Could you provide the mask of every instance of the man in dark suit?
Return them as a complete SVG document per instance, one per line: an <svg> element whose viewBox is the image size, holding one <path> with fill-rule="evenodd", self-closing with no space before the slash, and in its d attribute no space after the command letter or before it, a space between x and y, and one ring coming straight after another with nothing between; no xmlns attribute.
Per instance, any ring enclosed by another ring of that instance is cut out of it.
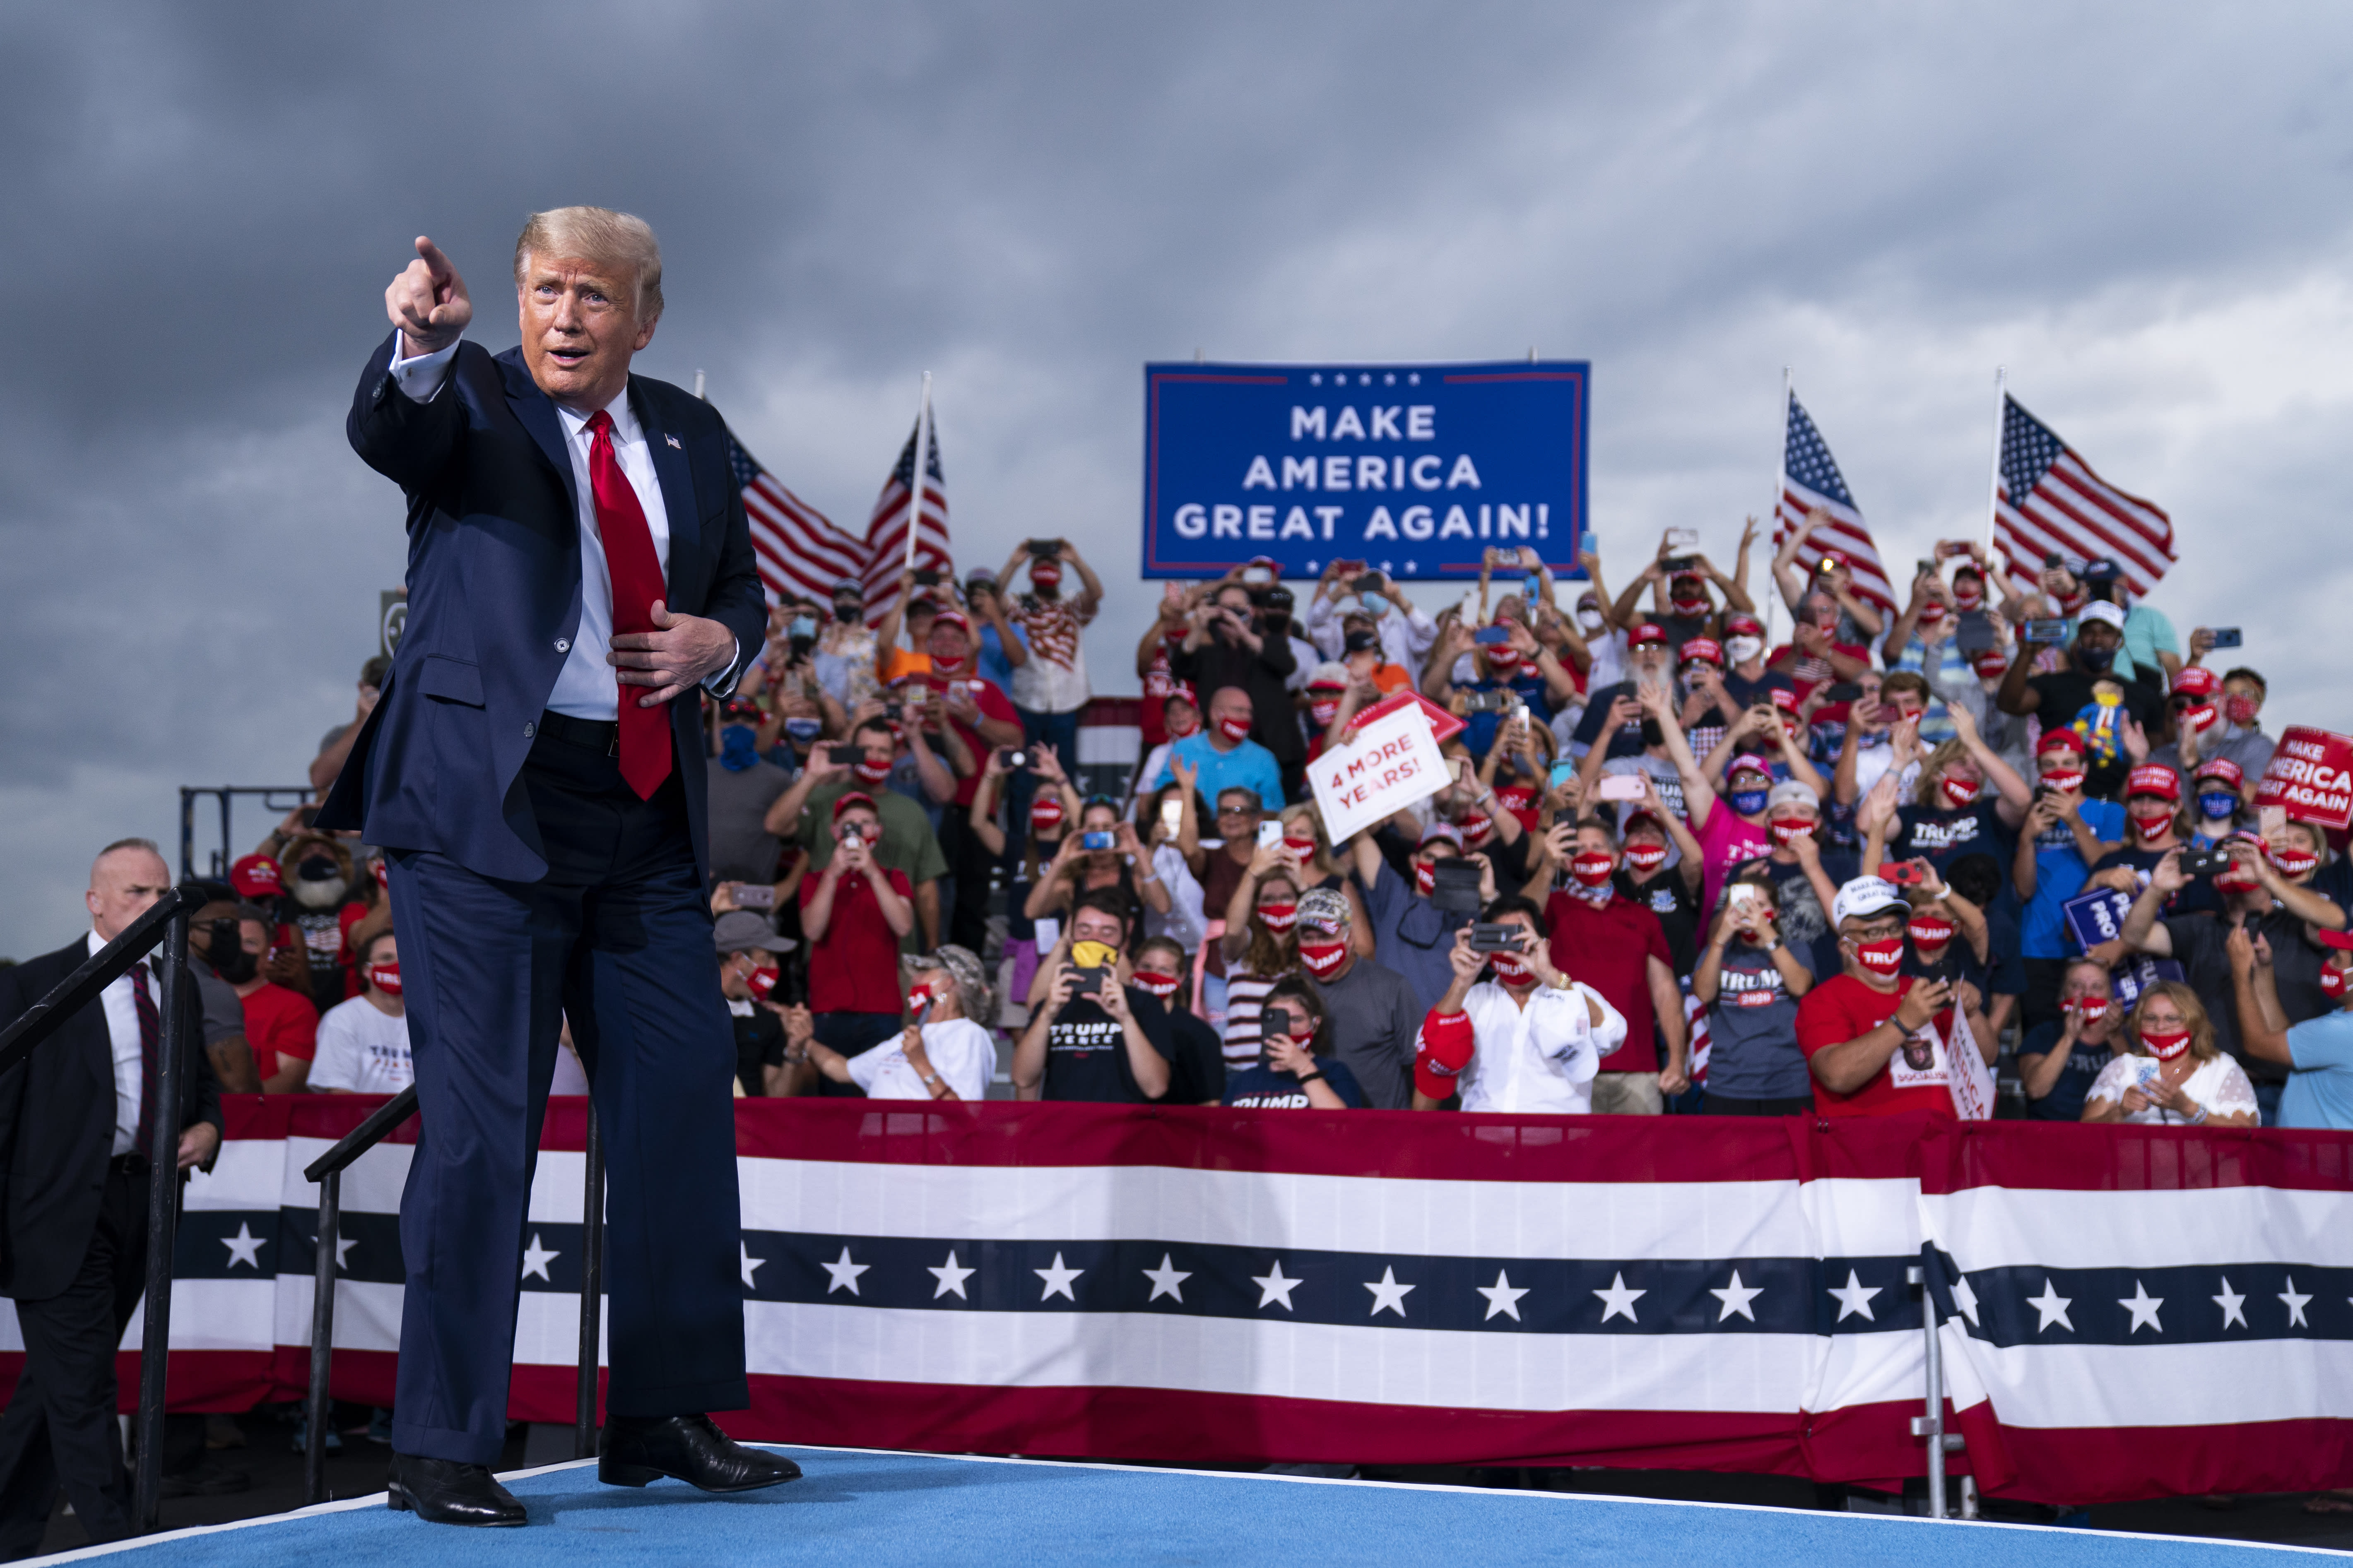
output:
<svg viewBox="0 0 2353 1568"><path fill-rule="evenodd" d="M459 272L428 238L385 293L394 331L364 369L346 428L355 451L406 495L408 621L391 671L317 820L386 847L422 1121L400 1221L407 1272L388 1500L440 1522L522 1525L525 1512L487 1468L502 1448L529 1189L561 1024L568 1016L607 1150L610 1371L599 1475L626 1486L670 1476L717 1492L774 1485L799 1474L788 1460L729 1441L704 1412L747 1405L729 1017L710 963L705 786L698 688L723 698L764 643L765 603L721 418L681 389L628 373L662 310L659 248L639 218L575 206L534 215L518 241L514 269L522 343L500 356L460 340L472 307Z"/></svg>
<svg viewBox="0 0 2353 1568"><path fill-rule="evenodd" d="M26 1352L25 1370L0 1423L0 1561L38 1552L59 1484L94 1542L132 1533L132 1500L118 1433L115 1353L144 1286L151 1137L158 1107L152 1103L163 1040L160 952L141 963L62 1024L21 1068L0 1079L0 1293L15 1299ZM0 973L0 1026L14 1021L153 905L171 883L168 868L153 842L130 838L110 846L95 858L87 901L92 927L83 939ZM219 1088L202 1045L202 1007L194 976L184 968L179 984L183 1052L179 1067L178 1163L182 1171L210 1161L220 1142Z"/></svg>

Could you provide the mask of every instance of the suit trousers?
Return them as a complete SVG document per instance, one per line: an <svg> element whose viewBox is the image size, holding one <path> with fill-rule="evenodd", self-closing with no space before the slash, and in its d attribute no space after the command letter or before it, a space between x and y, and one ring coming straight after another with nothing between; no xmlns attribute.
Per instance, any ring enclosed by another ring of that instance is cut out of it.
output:
<svg viewBox="0 0 2353 1568"><path fill-rule="evenodd" d="M132 1533L132 1497L120 1439L115 1356L124 1330L144 1288L148 1179L110 1163L90 1246L70 1284L55 1297L15 1303L27 1353L23 1373L0 1423L0 1562L32 1555L40 1551L55 1495L60 1484L94 1542L115 1540Z"/></svg>
<svg viewBox="0 0 2353 1568"><path fill-rule="evenodd" d="M588 1074L607 1162L607 1413L655 1417L747 1405L733 1097L735 1055L732 1022L718 986L712 918L692 856L677 772L647 801L624 784L613 755L553 737L543 727L521 774L550 866L543 879L524 884L481 877L436 851L393 850L388 866L422 1124L402 1205L400 1234L406 1280L392 1446L400 1454L491 1464L504 1445L512 1361L522 1302L520 1275L539 1135L564 1022ZM528 1336L571 1359L576 1321L568 1296L560 1313L530 1315Z"/></svg>

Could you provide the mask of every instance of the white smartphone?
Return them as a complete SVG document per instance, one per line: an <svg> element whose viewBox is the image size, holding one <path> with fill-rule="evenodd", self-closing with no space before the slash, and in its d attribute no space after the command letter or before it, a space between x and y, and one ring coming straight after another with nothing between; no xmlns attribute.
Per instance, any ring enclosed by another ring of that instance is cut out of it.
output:
<svg viewBox="0 0 2353 1568"><path fill-rule="evenodd" d="M1160 811L1160 819L1166 832L1172 839L1180 831L1182 803L1177 797L1171 795L1163 800Z"/></svg>
<svg viewBox="0 0 2353 1568"><path fill-rule="evenodd" d="M1257 846L1261 849L1280 846L1283 837L1283 826L1279 820L1271 819L1261 822L1257 833Z"/></svg>
<svg viewBox="0 0 2353 1568"><path fill-rule="evenodd" d="M1637 802L1645 798L1641 776L1631 773L1610 773L1602 775L1597 782L1595 799L1604 802Z"/></svg>
<svg viewBox="0 0 2353 1568"><path fill-rule="evenodd" d="M1699 531L1688 528L1672 528L1665 531L1665 541L1672 550L1678 552L1687 552L1695 549L1699 542Z"/></svg>

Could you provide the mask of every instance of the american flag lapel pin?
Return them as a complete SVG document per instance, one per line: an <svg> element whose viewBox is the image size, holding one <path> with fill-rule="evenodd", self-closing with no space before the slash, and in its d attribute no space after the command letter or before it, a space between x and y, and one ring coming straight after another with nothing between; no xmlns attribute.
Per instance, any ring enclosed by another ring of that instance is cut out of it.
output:
<svg viewBox="0 0 2353 1568"><path fill-rule="evenodd" d="M683 450L682 444L675 435L666 435L666 440L670 447L677 449Z"/></svg>

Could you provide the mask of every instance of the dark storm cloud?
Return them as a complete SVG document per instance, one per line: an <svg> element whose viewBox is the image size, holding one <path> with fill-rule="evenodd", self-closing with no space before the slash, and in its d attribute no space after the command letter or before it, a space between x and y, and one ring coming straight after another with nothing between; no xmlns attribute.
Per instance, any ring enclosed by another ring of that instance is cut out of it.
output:
<svg viewBox="0 0 2353 1568"><path fill-rule="evenodd" d="M2320 613L2332 595L2338 434L2352 391L2312 363L2353 342L2341 258L2353 145L2346 20L2334 11L2120 7L1005 6L17 7L0 18L0 184L10 222L0 445L0 857L18 893L0 920L0 952L63 941L89 847L125 830L169 834L180 783L296 781L372 646L375 595L401 572L397 499L348 454L341 415L411 236L430 231L466 269L490 345L513 341L505 262L530 207L596 200L643 213L663 237L671 310L642 367L683 382L699 367L749 447L810 500L855 528L910 420L917 373L935 370L959 551L993 563L1026 531L1100 529L1113 605L1088 647L1101 689L1126 687L1131 628L1156 592L1132 580L1139 362L1149 357L1488 357L1539 348L1596 360L1596 511L1613 562L1643 553L1663 521L1703 521L1725 559L1739 513L1766 500L1778 367L1790 362L1893 556L1981 507L1991 363L2118 481L2171 505L2205 571L2168 595L2178 619L2258 619L2254 597L2296 569L2277 611Z"/></svg>

